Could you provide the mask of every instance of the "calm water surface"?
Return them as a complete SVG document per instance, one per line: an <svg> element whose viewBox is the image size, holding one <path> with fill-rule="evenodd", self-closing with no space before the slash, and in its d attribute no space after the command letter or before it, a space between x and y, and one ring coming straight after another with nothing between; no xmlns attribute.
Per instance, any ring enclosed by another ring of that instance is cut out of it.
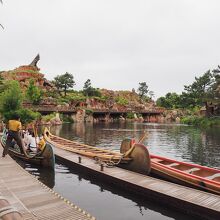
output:
<svg viewBox="0 0 220 220"><path fill-rule="evenodd" d="M151 153L176 159L204 165L212 167L220 168L220 128L216 128L203 130L188 126L179 125L163 124L129 123L122 123L76 124L67 124L51 128L52 133L65 138L92 145L114 150L119 150L122 138L134 138L138 139L145 129L149 135L144 144L148 146ZM63 196L101 220L132 220L153 219L151 220L175 219L179 220L186 219L196 219L192 217L161 206L161 205L144 200L139 197L127 193L117 189L110 184L104 184L88 177L68 167L57 161L54 174L29 164L20 164L27 170L37 177L48 186L58 192Z"/></svg>
<svg viewBox="0 0 220 220"><path fill-rule="evenodd" d="M100 124L66 124L62 126L52 128L51 131L55 134L62 137L91 145L119 151L122 139L130 137L138 139L142 135L144 130L148 132L148 137L144 142L145 145L149 147L150 153L175 159L199 164L212 167L220 168L220 128L200 129L190 126L167 124L158 124L136 123L109 123L107 124L104 123Z"/></svg>

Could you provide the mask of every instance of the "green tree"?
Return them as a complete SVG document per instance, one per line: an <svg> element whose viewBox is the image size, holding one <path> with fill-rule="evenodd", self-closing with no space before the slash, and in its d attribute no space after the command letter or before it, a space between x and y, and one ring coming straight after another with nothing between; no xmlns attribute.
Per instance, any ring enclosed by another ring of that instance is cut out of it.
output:
<svg viewBox="0 0 220 220"><path fill-rule="evenodd" d="M42 99L43 93L43 91L35 85L34 81L32 78L29 83L29 85L26 91L26 95L27 97L34 105L39 104Z"/></svg>
<svg viewBox="0 0 220 220"><path fill-rule="evenodd" d="M164 96L166 97L161 97L157 99L156 103L158 106L170 109L179 108L180 106L180 96L178 94L174 93L168 93Z"/></svg>
<svg viewBox="0 0 220 220"><path fill-rule="evenodd" d="M0 111L2 114L5 120L8 120L12 118L14 114L18 114L21 118L22 123L25 124L29 123L34 120L40 116L40 113L36 112L34 112L29 109L22 108L23 95L19 84L17 81L8 81L4 86L5 90L0 95Z"/></svg>
<svg viewBox="0 0 220 220"><path fill-rule="evenodd" d="M141 98L141 99L145 97L145 95L146 97L149 91L148 84L147 86L146 82L140 82L139 84L138 93Z"/></svg>
<svg viewBox="0 0 220 220"><path fill-rule="evenodd" d="M6 86L8 88L3 92L1 93L0 100L1 98L0 107L1 111L5 112L7 111L14 110L18 110L21 106L21 105L23 98L22 92L19 83L16 81L9 81Z"/></svg>
<svg viewBox="0 0 220 220"><path fill-rule="evenodd" d="M84 84L83 89L83 94L86 96L90 96L101 97L101 93L100 93L99 89L92 87L91 80L89 79L88 78Z"/></svg>
<svg viewBox="0 0 220 220"><path fill-rule="evenodd" d="M6 119L10 118L12 114L20 109L21 107L22 102L23 98L22 92L19 83L16 81L9 81L6 86L6 87L5 91L0 94L0 111L2 114Z"/></svg>
<svg viewBox="0 0 220 220"><path fill-rule="evenodd" d="M215 81L213 84L212 88L213 94L213 98L215 99L219 99L220 97L220 73L219 75L220 71L220 66L219 66L211 72L213 72L213 74Z"/></svg>
<svg viewBox="0 0 220 220"><path fill-rule="evenodd" d="M90 93L92 89L91 80L89 79L88 78L84 84L83 89L83 91L84 95L89 96Z"/></svg>
<svg viewBox="0 0 220 220"><path fill-rule="evenodd" d="M20 116L22 124L27 125L29 123L30 123L35 120L41 117L41 114L39 112L35 112L29 109L23 108L22 108L17 111L15 112Z"/></svg>
<svg viewBox="0 0 220 220"><path fill-rule="evenodd" d="M1 94L4 90L5 85L4 84L4 79L1 75L0 73L0 92Z"/></svg>
<svg viewBox="0 0 220 220"><path fill-rule="evenodd" d="M64 95L66 96L67 90L71 88L75 85L75 83L73 75L67 72L65 74L61 75L59 75L55 77L53 82L59 91L62 90L64 91Z"/></svg>
<svg viewBox="0 0 220 220"><path fill-rule="evenodd" d="M187 86L185 84L184 88L185 92L183 92L183 96L185 101L190 105L195 107L196 106L202 106L204 102L205 101L210 98L213 97L213 86L215 82L215 80L214 76L210 70L206 71L201 77L195 77L195 80L191 85Z"/></svg>
<svg viewBox="0 0 220 220"><path fill-rule="evenodd" d="M220 71L220 67L218 67L218 68L212 71L208 71L204 73L201 77L195 77L195 81L191 84L187 86L185 84L184 89L184 90L181 95L177 95L176 93L167 93L165 97L161 97L157 100L157 104L160 106L167 108L182 108L193 109L193 108L202 106L206 100L219 98L220 97L219 92L220 94L220 77L219 73Z"/></svg>

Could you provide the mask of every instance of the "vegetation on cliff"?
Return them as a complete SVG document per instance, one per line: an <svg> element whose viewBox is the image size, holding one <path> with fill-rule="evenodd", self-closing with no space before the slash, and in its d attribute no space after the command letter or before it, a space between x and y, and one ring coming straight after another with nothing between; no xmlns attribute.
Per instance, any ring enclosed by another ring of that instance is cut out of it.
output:
<svg viewBox="0 0 220 220"><path fill-rule="evenodd" d="M186 85L184 86L184 90L179 96L178 94L174 92L172 93L170 92L165 95L165 97L160 97L156 102L159 106L170 109L181 108L192 109L196 107L203 107L205 102L211 99L219 99L220 97L220 93L219 89L220 83L220 77L219 73L220 69L219 68L212 71L208 71L204 73L201 77L195 77L195 81L190 85Z"/></svg>
<svg viewBox="0 0 220 220"><path fill-rule="evenodd" d="M171 92L167 93L164 97L160 97L157 101L157 105L163 107L167 109L183 109L188 110L186 114L180 118L181 123L189 124L199 126L207 126L220 125L220 118L211 116L219 115L220 107L220 68L218 65L218 68L211 71L210 70L206 72L200 77L195 77L195 81L190 85L184 86L184 90L179 96L176 92L171 93ZM212 111L208 114L208 102L211 105ZM202 116L200 113L202 112L202 107L205 107L205 115ZM211 117L205 117L208 115Z"/></svg>
<svg viewBox="0 0 220 220"><path fill-rule="evenodd" d="M67 73L56 76L53 81L50 82L44 78L43 74L38 71L40 70L36 65L39 59L39 54L31 63L30 65L22 66L9 71L2 71L0 74L0 91L2 103L0 110L3 117L6 120L10 118L12 114L19 113L22 117L23 124L29 122L27 121L35 120L41 116L38 114L29 110L22 108L22 103L30 104L37 106L43 104L51 104L58 107L63 105L63 108L67 108L71 107L85 110L86 115L92 115L94 109L105 110L113 109L115 111L131 111L142 110L155 107L154 103L150 96L150 92L146 83L146 82L139 83L138 93L136 93L134 89L131 91L115 91L104 89L95 88L93 87L90 79L87 79L81 91L74 90L75 83L73 74ZM46 122L55 116L53 114L46 116L40 118ZM62 119L69 122L73 119L62 115ZM132 117L128 114L128 118Z"/></svg>
<svg viewBox="0 0 220 220"><path fill-rule="evenodd" d="M199 126L203 127L220 126L220 118L218 117L209 117L211 118L200 116L192 115L190 116L185 116L181 118L181 123L191 125Z"/></svg>
<svg viewBox="0 0 220 220"><path fill-rule="evenodd" d="M21 102L30 103L34 105L45 104L51 104L58 107L60 106L65 108L74 107L72 108L84 109L87 115L91 115L91 111L98 110L108 110L133 112L132 114L127 114L126 118L132 118L136 117L133 113L143 111L149 111L164 108L172 111L164 111L164 119L192 124L199 124L199 120L203 125L207 120L203 120L199 113L203 104L210 100L219 101L220 95L220 67L211 71L207 71L200 77L195 77L195 81L191 85L184 86L184 90L180 95L174 92L167 93L164 97L160 97L156 103L152 100L154 93L149 88L146 82L140 82L137 92L133 89L130 91L115 91L104 89L94 88L90 79L86 80L81 91L73 90L76 83L72 74L67 72L57 76L50 82L44 78L43 74L38 71L40 70L36 65L39 59L39 54L30 65L22 66L10 71L4 71L0 72L0 93L1 103L0 110L5 119L10 118L11 111L21 111ZM31 120L35 119L40 116L24 109L21 113ZM73 119L62 116L63 120L69 121ZM210 119L213 121L206 124L214 124L219 122L212 122L216 119ZM54 116L45 117L45 121Z"/></svg>
<svg viewBox="0 0 220 220"><path fill-rule="evenodd" d="M27 99L35 105L39 104L40 102L43 98L43 90L38 87L34 84L34 80L32 78L29 83L29 85L26 91L26 95Z"/></svg>
<svg viewBox="0 0 220 220"><path fill-rule="evenodd" d="M36 112L31 111L30 109L26 109L22 107L22 102L24 98L25 94L23 93L19 84L17 81L9 81L4 84L4 89L5 90L0 93L0 112L2 115L4 120L8 120L15 114L19 114L21 118L21 120L23 124L27 124L36 119L40 117L40 114Z"/></svg>

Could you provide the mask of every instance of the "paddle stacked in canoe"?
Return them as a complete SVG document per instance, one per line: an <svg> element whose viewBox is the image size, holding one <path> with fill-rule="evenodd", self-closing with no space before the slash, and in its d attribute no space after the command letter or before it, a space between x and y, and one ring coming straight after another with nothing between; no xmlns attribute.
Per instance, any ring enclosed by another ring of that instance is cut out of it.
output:
<svg viewBox="0 0 220 220"><path fill-rule="evenodd" d="M71 152L98 160L98 161L107 163L109 165L115 165L122 166L130 170L141 173L148 174L149 174L150 170L150 157L147 148L143 147L145 146L141 144L135 144L135 143L128 147L133 149L127 153L127 151L125 151L121 153L87 145L76 142L59 137L52 134L51 134L47 128L45 128L44 132L44 136L47 142L54 146Z"/></svg>

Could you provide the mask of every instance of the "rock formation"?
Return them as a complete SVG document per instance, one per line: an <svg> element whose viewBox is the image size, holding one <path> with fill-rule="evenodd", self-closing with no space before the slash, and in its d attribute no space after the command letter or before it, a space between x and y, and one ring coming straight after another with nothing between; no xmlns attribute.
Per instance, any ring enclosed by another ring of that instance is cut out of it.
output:
<svg viewBox="0 0 220 220"><path fill-rule="evenodd" d="M5 71L1 72L1 76L6 80L15 80L19 82L22 88L27 88L29 84L30 79L32 79L35 81L35 85L39 86L41 89L46 90L53 90L54 88L53 84L44 78L44 74L40 73L40 69L37 66L37 64L40 58L39 53L29 65L24 65L14 69L14 70Z"/></svg>

